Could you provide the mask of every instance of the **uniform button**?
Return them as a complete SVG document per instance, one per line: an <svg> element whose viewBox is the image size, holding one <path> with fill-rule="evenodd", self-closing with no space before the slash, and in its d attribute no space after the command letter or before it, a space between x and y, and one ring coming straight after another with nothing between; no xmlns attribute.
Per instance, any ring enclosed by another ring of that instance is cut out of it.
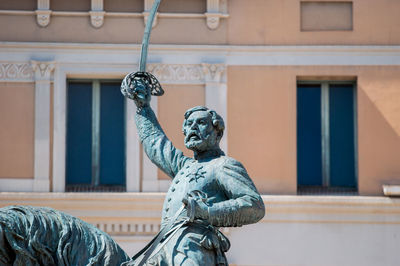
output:
<svg viewBox="0 0 400 266"><path fill-rule="evenodd" d="M175 183L178 184L180 182L177 178L177 180L175 180Z"/></svg>
<svg viewBox="0 0 400 266"><path fill-rule="evenodd" d="M168 198L168 202L172 201L171 200L171 198Z"/></svg>
<svg viewBox="0 0 400 266"><path fill-rule="evenodd" d="M176 190L174 187L170 190L173 192Z"/></svg>
<svg viewBox="0 0 400 266"><path fill-rule="evenodd" d="M168 212L169 208L166 208L165 211Z"/></svg>

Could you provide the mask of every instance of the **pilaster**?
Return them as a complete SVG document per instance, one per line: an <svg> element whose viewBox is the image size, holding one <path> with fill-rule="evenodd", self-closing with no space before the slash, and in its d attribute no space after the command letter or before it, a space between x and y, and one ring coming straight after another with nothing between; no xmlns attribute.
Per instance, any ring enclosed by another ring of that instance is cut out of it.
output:
<svg viewBox="0 0 400 266"><path fill-rule="evenodd" d="M202 68L204 76L205 88L205 105L209 108L214 110L223 117L225 124L224 136L222 139L220 144L225 153L229 152L228 151L227 138L227 87L225 82L226 78L226 64L211 64L203 63Z"/></svg>
<svg viewBox="0 0 400 266"><path fill-rule="evenodd" d="M34 173L33 192L46 192L50 191L50 175L49 171L50 161L50 97L51 75L55 67L54 62L38 61L31 61L32 69L34 70L35 84L35 114L34 145Z"/></svg>

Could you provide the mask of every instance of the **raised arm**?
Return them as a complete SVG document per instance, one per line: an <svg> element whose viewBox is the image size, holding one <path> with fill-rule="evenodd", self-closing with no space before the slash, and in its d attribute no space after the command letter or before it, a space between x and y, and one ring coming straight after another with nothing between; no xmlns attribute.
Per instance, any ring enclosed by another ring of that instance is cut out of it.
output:
<svg viewBox="0 0 400 266"><path fill-rule="evenodd" d="M182 152L174 147L163 131L153 111L150 106L151 95L150 86L154 86L154 81L159 85L158 81L149 80L150 74L138 74L128 74L124 79L121 86L121 92L127 97L131 99L135 102L137 109L135 118L140 140L149 159L168 175L173 178L188 158L184 156Z"/></svg>
<svg viewBox="0 0 400 266"><path fill-rule="evenodd" d="M147 103L146 105L139 107L136 116L136 124L140 140L146 153L150 160L168 175L173 178L182 167L184 163L189 157L184 156L182 152L174 147L172 143L167 137L163 131L153 111Z"/></svg>

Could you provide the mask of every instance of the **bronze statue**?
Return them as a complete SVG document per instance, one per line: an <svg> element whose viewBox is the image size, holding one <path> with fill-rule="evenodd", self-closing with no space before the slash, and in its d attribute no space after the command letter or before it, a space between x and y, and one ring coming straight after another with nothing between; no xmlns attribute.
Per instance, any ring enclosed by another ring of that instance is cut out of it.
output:
<svg viewBox="0 0 400 266"><path fill-rule="evenodd" d="M182 152L174 147L161 128L153 111L150 106L151 92L149 84L157 82L146 77L129 74L123 82L122 92L134 101L137 107L136 122L139 136L148 157L173 180L168 192L163 206L161 231L144 249L135 256L129 265L228 265L224 254L230 247L229 241L217 228L222 227L234 227L257 222L262 219L265 213L264 205L261 197L241 163L225 155L219 146L224 130L224 121L216 112L205 107L200 106L189 109L184 115L183 132L185 136L185 146L194 152L194 158L185 157Z"/></svg>

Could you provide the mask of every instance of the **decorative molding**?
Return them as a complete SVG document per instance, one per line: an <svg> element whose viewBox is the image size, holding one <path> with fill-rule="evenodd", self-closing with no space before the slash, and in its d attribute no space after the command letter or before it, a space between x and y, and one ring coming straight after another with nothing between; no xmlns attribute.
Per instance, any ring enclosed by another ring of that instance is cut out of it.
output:
<svg viewBox="0 0 400 266"><path fill-rule="evenodd" d="M89 12L91 20L91 25L96 28L100 28L103 25L104 21L104 16L106 12L104 11L91 11Z"/></svg>
<svg viewBox="0 0 400 266"><path fill-rule="evenodd" d="M147 70L157 77L161 83L174 84L189 83L200 84L204 84L209 82L213 82L220 83L222 79L221 78L226 68L226 64L210 64L205 63L201 64L147 64Z"/></svg>
<svg viewBox="0 0 400 266"><path fill-rule="evenodd" d="M226 17L226 15L224 14L222 14L220 6L220 0L207 0L207 12L204 14L206 18L206 22L209 29L214 30L218 28L220 22L220 18Z"/></svg>
<svg viewBox="0 0 400 266"><path fill-rule="evenodd" d="M42 27L46 27L50 22L50 16L52 12L50 9L50 0L37 0L37 5L38 9L35 12L37 17L37 21L38 25Z"/></svg>
<svg viewBox="0 0 400 266"><path fill-rule="evenodd" d="M148 71L155 75L159 79L161 83L173 84L190 83L201 83L201 84L205 83L205 76L201 65L197 64L187 64L183 65L177 64L148 64L147 67Z"/></svg>
<svg viewBox="0 0 400 266"><path fill-rule="evenodd" d="M219 13L205 13L207 25L209 29L214 30L218 28L221 16L222 18L223 16L223 15Z"/></svg>
<svg viewBox="0 0 400 266"><path fill-rule="evenodd" d="M218 13L220 12L219 2L221 1L218 0L207 0L207 12Z"/></svg>
<svg viewBox="0 0 400 266"><path fill-rule="evenodd" d="M103 0L91 0L91 11L103 11Z"/></svg>
<svg viewBox="0 0 400 266"><path fill-rule="evenodd" d="M38 25L42 27L46 27L50 22L50 16L52 12L51 10L36 10L35 12L37 16L37 21Z"/></svg>
<svg viewBox="0 0 400 266"><path fill-rule="evenodd" d="M161 225L160 223L136 223L132 224L130 223L108 222L95 222L97 223L90 223L95 226L99 229L103 231L112 236L154 236L160 231ZM219 230L229 236L230 232L230 228L224 227Z"/></svg>
<svg viewBox="0 0 400 266"><path fill-rule="evenodd" d="M38 0L37 2L37 6L39 10L49 10L50 8L50 0Z"/></svg>
<svg viewBox="0 0 400 266"><path fill-rule="evenodd" d="M224 64L208 64L204 63L200 65L202 65L202 68L205 80L205 83L213 82L218 83L220 83L222 75L226 69L226 65Z"/></svg>
<svg viewBox="0 0 400 266"><path fill-rule="evenodd" d="M28 63L0 63L0 81L9 81L26 82L30 82L34 81L34 72L30 64Z"/></svg>
<svg viewBox="0 0 400 266"><path fill-rule="evenodd" d="M92 223L94 226L112 236L118 235L131 236L154 236L159 232L161 227L160 223L136 223L134 224L128 223L108 222L100 223Z"/></svg>
<svg viewBox="0 0 400 266"><path fill-rule="evenodd" d="M39 61L31 60L32 71L33 70L35 74L35 81L42 80L50 81L51 77L51 74L55 67L55 62L53 61Z"/></svg>
<svg viewBox="0 0 400 266"><path fill-rule="evenodd" d="M96 28L100 28L103 25L104 21L104 17L106 13L103 9L103 0L91 0L91 11L89 11L89 13L91 21L91 25Z"/></svg>

